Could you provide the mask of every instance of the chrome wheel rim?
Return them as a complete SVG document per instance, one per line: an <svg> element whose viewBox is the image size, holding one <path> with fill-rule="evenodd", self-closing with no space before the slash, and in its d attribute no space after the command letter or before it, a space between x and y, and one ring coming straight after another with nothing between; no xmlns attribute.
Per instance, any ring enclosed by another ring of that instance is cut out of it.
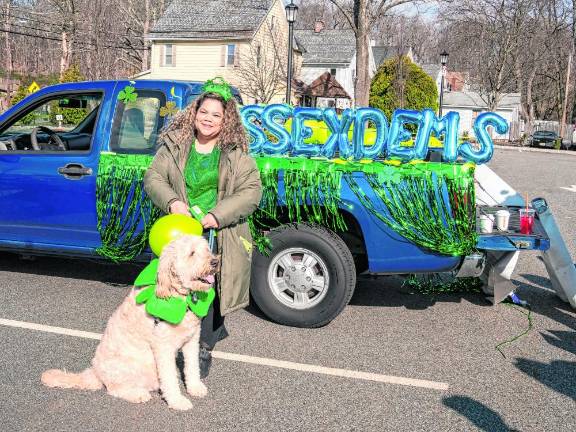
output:
<svg viewBox="0 0 576 432"><path fill-rule="evenodd" d="M329 283L329 276L326 264L316 253L304 248L290 248L283 251L272 258L268 273L268 284L275 298L283 304L291 308L301 310L313 307L322 301L328 291Z"/></svg>

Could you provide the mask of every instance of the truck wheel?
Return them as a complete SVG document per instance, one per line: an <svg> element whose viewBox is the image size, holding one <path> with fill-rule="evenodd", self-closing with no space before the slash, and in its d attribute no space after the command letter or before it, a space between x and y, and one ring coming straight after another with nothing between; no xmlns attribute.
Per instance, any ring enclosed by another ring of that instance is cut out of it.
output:
<svg viewBox="0 0 576 432"><path fill-rule="evenodd" d="M255 251L253 256L251 294L256 304L268 318L281 324L298 327L314 328L325 325L335 318L348 303L354 291L356 280L354 261L350 251L341 238L331 231L323 227L309 224L283 225L271 231L268 236L272 242L273 248L267 257Z"/></svg>

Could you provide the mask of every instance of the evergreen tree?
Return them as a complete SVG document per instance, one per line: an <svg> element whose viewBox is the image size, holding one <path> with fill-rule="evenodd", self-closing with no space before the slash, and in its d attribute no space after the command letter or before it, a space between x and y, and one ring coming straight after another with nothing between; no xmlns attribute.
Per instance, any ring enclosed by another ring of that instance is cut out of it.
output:
<svg viewBox="0 0 576 432"><path fill-rule="evenodd" d="M369 102L370 106L382 110L389 119L396 108L418 110L429 108L436 111L438 107L438 91L435 81L429 76L417 65L410 61L409 57L403 56L387 60L380 67L371 82Z"/></svg>
<svg viewBox="0 0 576 432"><path fill-rule="evenodd" d="M76 64L72 64L63 74L61 79L60 80L61 83L72 82L76 82L85 81L85 78L80 71L80 67Z"/></svg>

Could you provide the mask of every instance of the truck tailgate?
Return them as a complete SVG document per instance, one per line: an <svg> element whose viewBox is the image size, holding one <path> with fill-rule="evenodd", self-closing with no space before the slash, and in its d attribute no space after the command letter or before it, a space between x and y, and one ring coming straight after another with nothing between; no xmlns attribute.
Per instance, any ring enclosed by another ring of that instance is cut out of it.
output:
<svg viewBox="0 0 576 432"><path fill-rule="evenodd" d="M523 207L507 206L477 206L477 220L482 214L495 215L496 211L503 209L508 210L510 214L509 226L507 231L499 231L494 223L493 233L480 233L480 224L477 222L478 241L476 248L486 250L511 251L518 250L548 250L550 247L550 241L536 213L532 234L524 234L520 233L520 229L519 210Z"/></svg>

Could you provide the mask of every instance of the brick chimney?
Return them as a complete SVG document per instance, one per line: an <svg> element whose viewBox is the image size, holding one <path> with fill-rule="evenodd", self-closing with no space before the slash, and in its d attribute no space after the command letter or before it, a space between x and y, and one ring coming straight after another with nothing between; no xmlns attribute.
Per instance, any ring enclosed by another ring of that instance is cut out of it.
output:
<svg viewBox="0 0 576 432"><path fill-rule="evenodd" d="M325 28L325 24L324 21L320 20L316 20L314 26L314 31L315 33L319 33Z"/></svg>

